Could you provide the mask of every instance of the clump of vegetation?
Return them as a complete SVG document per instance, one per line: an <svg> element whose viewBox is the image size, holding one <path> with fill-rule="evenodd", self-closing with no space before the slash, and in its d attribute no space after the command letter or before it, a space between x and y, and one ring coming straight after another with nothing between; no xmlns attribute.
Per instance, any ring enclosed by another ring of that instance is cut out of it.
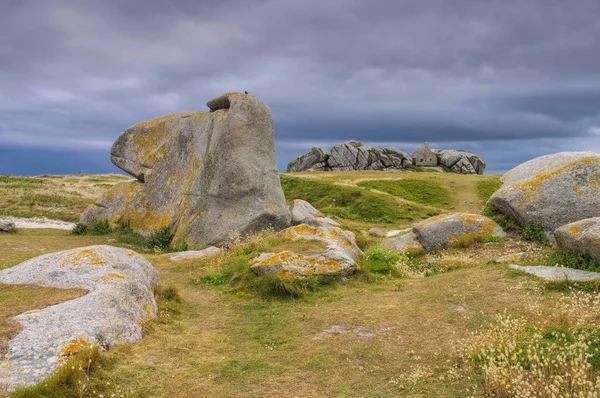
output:
<svg viewBox="0 0 600 398"><path fill-rule="evenodd" d="M482 202L487 202L494 192L495 193L502 185L500 178L487 178L477 181L476 188L477 193Z"/></svg>
<svg viewBox="0 0 600 398"><path fill-rule="evenodd" d="M438 182L431 179L402 179L400 180L371 180L363 181L358 184L361 187L378 190L405 199L424 204L435 206L442 206L450 204L450 195L447 189Z"/></svg>
<svg viewBox="0 0 600 398"><path fill-rule="evenodd" d="M561 266L583 270L590 271L600 271L600 263L589 256L582 253L577 253L569 250L557 249L559 250L554 250L549 253L544 263L549 266Z"/></svg>
<svg viewBox="0 0 600 398"><path fill-rule="evenodd" d="M79 223L72 230L72 235L81 235L100 236L113 235L119 242L133 246L142 251L161 251L163 252L187 250L187 243L183 242L175 249L170 246L174 235L168 227L164 227L157 230L146 236L140 234L136 232L126 223L120 224L115 227L111 227L107 221L99 221L90 226Z"/></svg>
<svg viewBox="0 0 600 398"><path fill-rule="evenodd" d="M375 246L367 250L365 257L359 260L358 265L359 270L367 274L377 274L391 276L397 276L397 264L401 257L398 253L392 252L380 246Z"/></svg>
<svg viewBox="0 0 600 398"><path fill-rule="evenodd" d="M546 235L542 226L538 224L529 224L524 226L521 230L521 235L524 240L535 242L545 245L550 244L550 240Z"/></svg>
<svg viewBox="0 0 600 398"><path fill-rule="evenodd" d="M330 182L313 179L285 176L281 176L282 187L288 200L299 199L306 200L326 215L333 216L348 220L376 223L393 223L402 220L412 221L438 215L435 211L410 204L399 205L393 198L371 192L365 189L338 185Z"/></svg>

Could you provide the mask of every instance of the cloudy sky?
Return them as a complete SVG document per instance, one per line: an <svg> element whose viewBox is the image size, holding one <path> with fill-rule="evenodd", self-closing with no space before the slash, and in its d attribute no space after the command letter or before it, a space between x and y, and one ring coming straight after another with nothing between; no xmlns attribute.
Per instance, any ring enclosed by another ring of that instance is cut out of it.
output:
<svg viewBox="0 0 600 398"><path fill-rule="evenodd" d="M32 174L118 171L109 161L109 147L123 129L140 121L172 112L195 109L206 110L206 101L223 92L249 90L271 107L275 123L279 169L312 146L329 146L351 138L375 145L394 145L409 152L426 140L438 148L469 149L486 159L489 172L501 172L538 155L565 150L600 150L600 0L221 0L1 0L0 5L0 174Z"/></svg>

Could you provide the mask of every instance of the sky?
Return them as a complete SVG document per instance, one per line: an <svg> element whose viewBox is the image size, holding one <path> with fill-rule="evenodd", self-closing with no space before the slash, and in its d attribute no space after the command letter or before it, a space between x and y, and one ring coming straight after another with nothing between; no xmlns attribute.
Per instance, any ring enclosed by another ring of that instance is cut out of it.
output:
<svg viewBox="0 0 600 398"><path fill-rule="evenodd" d="M126 127L147 119L183 110L207 110L205 102L224 92L248 90L270 106L275 124L276 154L279 169L284 170L289 161L315 146L328 147L352 138L376 146L395 146L410 153L427 140L433 148L469 149L487 161L487 173L501 173L539 155L572 150L600 151L600 1L594 0L218 0L1 0L0 5L0 174L24 175L119 172L109 161L110 145Z"/></svg>

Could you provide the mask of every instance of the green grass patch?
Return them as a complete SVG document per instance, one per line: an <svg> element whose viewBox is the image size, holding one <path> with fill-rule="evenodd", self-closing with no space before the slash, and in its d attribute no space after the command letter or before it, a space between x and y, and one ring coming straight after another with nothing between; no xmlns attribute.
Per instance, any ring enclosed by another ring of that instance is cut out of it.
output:
<svg viewBox="0 0 600 398"><path fill-rule="evenodd" d="M378 246L367 249L366 256L358 260L358 267L360 271L369 274L380 274L390 276L395 276L397 269L396 264L400 259L400 255Z"/></svg>
<svg viewBox="0 0 600 398"><path fill-rule="evenodd" d="M450 201L450 193L442 184L432 179L403 179L401 180L374 180L362 181L357 185L370 189L375 189L408 200L423 204L434 206L442 206L449 205Z"/></svg>
<svg viewBox="0 0 600 398"><path fill-rule="evenodd" d="M529 224L524 226L521 230L521 235L524 240L535 242L545 245L550 244L550 240L546 235L542 226L538 224Z"/></svg>
<svg viewBox="0 0 600 398"><path fill-rule="evenodd" d="M99 221L90 226L79 223L74 227L71 233L75 235L104 236L113 236L121 243L132 246L141 251L164 252L184 251L187 250L187 243L183 242L176 248L171 247L171 243L174 235L168 227L164 227L157 230L146 236L140 234L136 232L126 224L120 224L115 227L111 227L107 221Z"/></svg>
<svg viewBox="0 0 600 398"><path fill-rule="evenodd" d="M476 190L478 195L482 202L487 202L490 197L503 185L499 178L486 178L476 182Z"/></svg>
<svg viewBox="0 0 600 398"><path fill-rule="evenodd" d="M365 189L337 185L333 183L314 179L285 176L281 176L282 186L287 200L300 199L306 200L326 215L348 220L375 223L393 223L403 220L409 221L418 220L437 215L437 212L414 205L399 204L391 197L370 192Z"/></svg>
<svg viewBox="0 0 600 398"><path fill-rule="evenodd" d="M573 252L568 250L558 249L559 250L554 250L549 253L545 260L545 265L552 266L561 266L588 271L600 272L600 262L584 254Z"/></svg>

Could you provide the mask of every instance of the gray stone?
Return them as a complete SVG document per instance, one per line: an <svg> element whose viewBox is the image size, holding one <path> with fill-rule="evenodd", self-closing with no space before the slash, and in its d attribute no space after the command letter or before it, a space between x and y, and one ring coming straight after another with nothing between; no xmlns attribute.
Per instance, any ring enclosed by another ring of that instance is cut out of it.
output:
<svg viewBox="0 0 600 398"><path fill-rule="evenodd" d="M557 244L560 248L587 255L594 259L600 263L600 217L586 219L565 225L555 230L554 235Z"/></svg>
<svg viewBox="0 0 600 398"><path fill-rule="evenodd" d="M391 251L408 254L417 254L423 252L424 248L417 238L416 233L410 232L403 235L396 237L392 237L385 240L382 245L387 249Z"/></svg>
<svg viewBox="0 0 600 398"><path fill-rule="evenodd" d="M162 255L168 257L170 261L182 261L192 259L199 259L207 257L216 255L222 253L223 249L212 246L205 249L197 251L188 251L172 253Z"/></svg>
<svg viewBox="0 0 600 398"><path fill-rule="evenodd" d="M363 254L356 244L354 235L335 227L313 227L303 224L283 230L278 234L281 238L294 241L303 240L316 240L322 242L327 248L320 254L306 255L290 251L285 251L278 253L263 253L250 261L251 267L256 274L276 276L282 279L291 279L318 276L328 276L345 275L355 271L357 259Z"/></svg>
<svg viewBox="0 0 600 398"><path fill-rule="evenodd" d="M51 374L64 358L87 346L98 346L106 351L116 344L134 342L142 338L142 322L157 316L157 306L152 292L158 281L157 272L147 260L131 250L107 246L91 246L48 254L24 262L14 267L0 271L0 284L18 284L67 289L83 289L89 292L84 296L39 310L28 311L13 318L23 329L9 342L8 353L4 361L0 361L0 369L5 369L8 373L7 381L9 389L38 383Z"/></svg>
<svg viewBox="0 0 600 398"><path fill-rule="evenodd" d="M454 150L436 150L437 155L440 166L443 166L452 169L454 172L462 174L484 174L486 163L478 156L470 152Z"/></svg>
<svg viewBox="0 0 600 398"><path fill-rule="evenodd" d="M358 155L358 150L356 145L352 142L345 142L345 143L336 145L331 149L330 156L327 161L332 170L337 169L341 170L343 169L350 170L354 170L355 168Z"/></svg>
<svg viewBox="0 0 600 398"><path fill-rule="evenodd" d="M385 231L384 231L379 228L371 228L368 232L371 236L383 238L387 236Z"/></svg>
<svg viewBox="0 0 600 398"><path fill-rule="evenodd" d="M0 233L11 233L15 230L16 226L14 222L10 220L8 220L0 219Z"/></svg>
<svg viewBox="0 0 600 398"><path fill-rule="evenodd" d="M209 101L210 112L184 112L165 116L138 124L127 129L115 142L111 151L111 159L115 165L137 178L137 181L120 184L109 190L83 213L80 221L87 226L101 220L114 224L124 223L144 234L163 227L169 227L175 235L172 244L176 246L185 241L191 249L225 245L235 235L248 235L269 227L279 230L290 225L291 217L286 206L275 161L273 121L268 107L254 96L240 93L228 93Z"/></svg>
<svg viewBox="0 0 600 398"><path fill-rule="evenodd" d="M317 147L313 147L310 151L298 157L290 162L287 167L287 172L315 171L319 171L327 169L327 160L330 155L330 151L326 149Z"/></svg>
<svg viewBox="0 0 600 398"><path fill-rule="evenodd" d="M511 264L509 267L541 278L545 280L556 281L562 280L579 281L591 281L600 279L600 273L579 270L565 267L541 266L522 266Z"/></svg>
<svg viewBox="0 0 600 398"><path fill-rule="evenodd" d="M589 152L565 152L534 159L521 165L503 175L504 185L490 197L488 203L504 214L515 217L522 225L540 224L549 234L562 225L589 218L600 217L600 186L598 182L600 178L600 154Z"/></svg>
<svg viewBox="0 0 600 398"><path fill-rule="evenodd" d="M322 217L321 211L319 211L306 201L299 199L295 199L290 207L290 211L292 218L292 223L296 225L306 223L318 217Z"/></svg>
<svg viewBox="0 0 600 398"><path fill-rule="evenodd" d="M426 251L432 251L448 247L458 247L476 242L491 237L504 237L506 234L498 224L489 218L477 214L459 213L452 213L438 216L419 222L413 226L413 230L418 240Z"/></svg>

